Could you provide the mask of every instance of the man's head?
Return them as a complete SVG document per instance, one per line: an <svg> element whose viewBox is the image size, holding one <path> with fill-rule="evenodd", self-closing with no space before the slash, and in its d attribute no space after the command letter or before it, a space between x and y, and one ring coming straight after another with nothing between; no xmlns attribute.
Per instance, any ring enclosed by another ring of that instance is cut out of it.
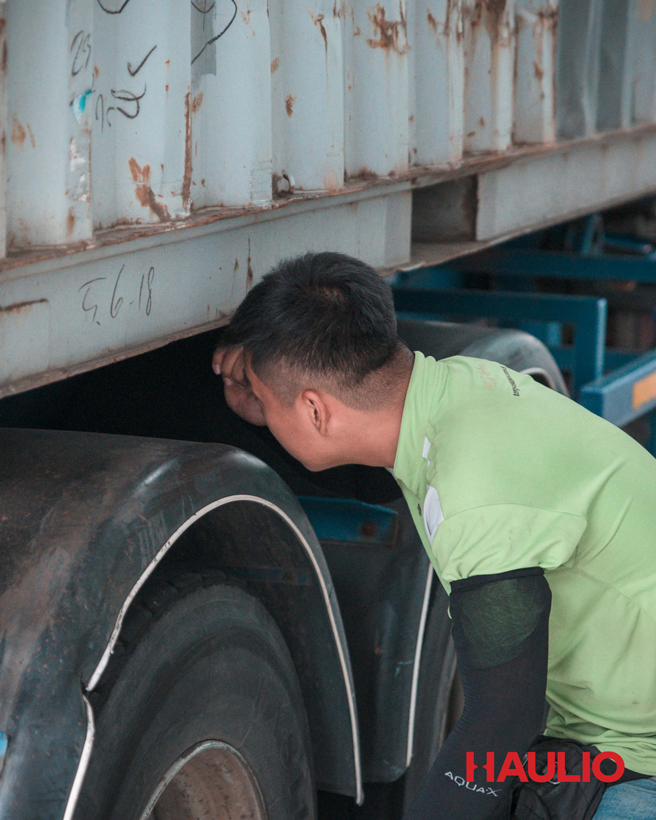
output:
<svg viewBox="0 0 656 820"><path fill-rule="evenodd" d="M220 350L243 351L243 379L227 377L226 390L236 381L251 390L261 409L264 421L285 448L312 470L348 462L345 449L355 445L347 440L357 434L361 439L360 422L383 416L402 401L412 365L412 355L398 337L391 290L377 272L359 260L337 253L317 253L283 261L246 295L225 332Z"/></svg>

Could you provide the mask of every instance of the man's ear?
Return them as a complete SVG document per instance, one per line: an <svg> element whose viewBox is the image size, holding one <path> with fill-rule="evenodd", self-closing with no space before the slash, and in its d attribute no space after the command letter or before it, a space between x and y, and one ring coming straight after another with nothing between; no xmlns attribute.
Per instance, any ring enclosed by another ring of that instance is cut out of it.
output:
<svg viewBox="0 0 656 820"><path fill-rule="evenodd" d="M314 390L309 389L302 392L300 397L304 408L309 415L310 421L315 430L323 435L327 434L331 415L329 406L326 402L325 398L321 393Z"/></svg>

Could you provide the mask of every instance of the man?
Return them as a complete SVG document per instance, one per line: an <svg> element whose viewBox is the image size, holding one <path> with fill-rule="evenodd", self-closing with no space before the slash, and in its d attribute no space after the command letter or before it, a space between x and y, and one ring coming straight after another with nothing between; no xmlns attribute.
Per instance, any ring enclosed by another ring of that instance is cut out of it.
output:
<svg viewBox="0 0 656 820"><path fill-rule="evenodd" d="M436 573L450 596L450 618L466 700L464 714L447 740L408 815L413 820L492 818L508 785L489 788L482 764L463 789L468 751L479 765L494 751L498 769L510 751L523 755L541 728L545 695L550 707L546 733L621 754L627 769L622 782L607 789L595 816L604 820L656 817L656 460L625 433L529 377L490 362L460 356L440 361L410 351L398 337L391 291L375 271L356 259L323 252L283 262L252 289L238 309L212 362L231 408L253 424L267 425L283 447L311 471L352 463L387 467L400 485Z"/></svg>

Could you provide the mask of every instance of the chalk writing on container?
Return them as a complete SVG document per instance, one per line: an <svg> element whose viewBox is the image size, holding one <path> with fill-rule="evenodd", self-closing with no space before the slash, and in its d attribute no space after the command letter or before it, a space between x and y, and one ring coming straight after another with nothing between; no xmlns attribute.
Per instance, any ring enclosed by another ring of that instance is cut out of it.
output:
<svg viewBox="0 0 656 820"><path fill-rule="evenodd" d="M206 48L216 41L225 34L232 25L237 15L237 5L236 0L230 0L233 6L232 15L226 25L220 30L218 34L213 34L205 41L200 49L192 58L191 62L192 64L202 55ZM216 0L191 0L192 9L203 16L202 28L205 32L205 25L207 17L215 8L216 4Z"/></svg>
<svg viewBox="0 0 656 820"><path fill-rule="evenodd" d="M70 51L73 55L71 67L71 75L74 77L88 66L91 54L91 34L83 30L79 30L76 34L71 44Z"/></svg>
<svg viewBox="0 0 656 820"><path fill-rule="evenodd" d="M156 50L157 46L155 44L150 50L136 68L133 68L131 63L128 60L127 66L128 72L133 78L139 72L153 52Z"/></svg>
<svg viewBox="0 0 656 820"><path fill-rule="evenodd" d="M97 0L98 4L103 11L108 14L119 14L123 11L130 1L131 0Z"/></svg>
<svg viewBox="0 0 656 820"><path fill-rule="evenodd" d="M155 268L151 265L147 272L141 274L137 271L131 271L123 263L115 277L100 276L87 281L78 288L81 299L80 305L84 314L89 314L92 323L100 326L103 319L114 320L123 312L130 309L140 314L151 315L153 300L153 290L155 278Z"/></svg>

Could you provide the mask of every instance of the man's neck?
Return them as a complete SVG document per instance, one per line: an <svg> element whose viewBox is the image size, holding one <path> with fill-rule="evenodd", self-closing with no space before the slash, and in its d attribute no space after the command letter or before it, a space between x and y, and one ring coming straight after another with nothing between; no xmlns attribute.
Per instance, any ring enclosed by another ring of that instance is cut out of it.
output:
<svg viewBox="0 0 656 820"><path fill-rule="evenodd" d="M393 468L397 452L405 401L413 367L409 367L394 392L395 397L392 403L379 411L357 412L353 418L353 427L352 446L349 442L349 452L344 453L345 459L344 463L354 463Z"/></svg>

